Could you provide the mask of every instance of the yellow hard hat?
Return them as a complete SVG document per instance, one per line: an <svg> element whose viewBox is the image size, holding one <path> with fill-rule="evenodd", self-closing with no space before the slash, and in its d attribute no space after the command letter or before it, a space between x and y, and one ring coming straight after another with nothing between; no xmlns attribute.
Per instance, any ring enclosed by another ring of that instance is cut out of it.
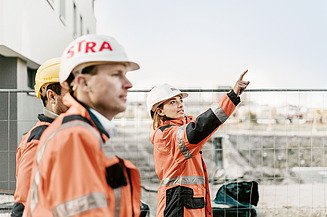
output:
<svg viewBox="0 0 327 217"><path fill-rule="evenodd" d="M37 98L41 98L41 92L42 87L46 84L59 82L60 58L53 58L44 62L38 69L36 73L35 79L35 83L34 87Z"/></svg>

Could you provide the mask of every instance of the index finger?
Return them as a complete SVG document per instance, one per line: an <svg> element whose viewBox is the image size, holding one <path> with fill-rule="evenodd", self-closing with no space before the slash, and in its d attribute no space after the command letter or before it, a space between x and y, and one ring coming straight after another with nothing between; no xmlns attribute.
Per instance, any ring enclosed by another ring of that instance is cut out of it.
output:
<svg viewBox="0 0 327 217"><path fill-rule="evenodd" d="M239 80L243 80L244 75L248 72L248 68L247 70L243 72L240 76Z"/></svg>

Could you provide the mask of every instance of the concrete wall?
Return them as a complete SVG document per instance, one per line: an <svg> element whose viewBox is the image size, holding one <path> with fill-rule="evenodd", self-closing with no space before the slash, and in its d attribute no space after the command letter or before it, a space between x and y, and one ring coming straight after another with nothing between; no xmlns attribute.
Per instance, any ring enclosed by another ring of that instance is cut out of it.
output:
<svg viewBox="0 0 327 217"><path fill-rule="evenodd" d="M0 158L0 166L1 170L0 175L0 189L14 189L15 185L15 153L17 141L17 94L9 94L6 92L0 92ZM17 82L16 84L17 74L16 75L17 67L17 58L6 58L0 55L0 77L3 79L0 79L0 86L7 89L13 89L17 88Z"/></svg>
<svg viewBox="0 0 327 217"><path fill-rule="evenodd" d="M42 101L36 98L34 95L25 93L18 93L17 96L17 138L19 142L22 136L22 135L28 131L34 125L37 120L37 114L42 113ZM16 71L18 79L17 80L17 89L27 90L28 88L27 64L27 63L19 58L17 64L17 69Z"/></svg>
<svg viewBox="0 0 327 217"><path fill-rule="evenodd" d="M37 66L32 63L40 64L47 59L57 56L60 56L63 50L74 37L79 36L80 32L80 17L83 17L83 35L87 30L91 33L95 33L96 29L96 22L92 5L93 0L29 0L25 1L17 0L0 0L0 54L7 56L19 56L27 61L28 65ZM77 36L73 34L74 19L73 6L74 2L76 6ZM65 3L65 12L63 15L60 11L61 3Z"/></svg>

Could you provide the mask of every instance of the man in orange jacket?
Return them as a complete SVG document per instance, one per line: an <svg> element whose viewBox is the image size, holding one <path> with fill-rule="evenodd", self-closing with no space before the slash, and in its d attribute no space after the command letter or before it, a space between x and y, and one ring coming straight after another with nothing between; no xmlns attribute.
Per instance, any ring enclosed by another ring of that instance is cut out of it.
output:
<svg viewBox="0 0 327 217"><path fill-rule="evenodd" d="M14 205L12 210L11 217L19 217L23 215L24 208L26 204L29 189L33 162L35 157L36 149L39 143L39 139L44 131L53 121L59 114L66 111L67 107L63 104L62 99L63 95L67 92L61 90L59 80L60 58L54 58L46 61L38 68L35 79L35 91L37 98L41 98L44 106L43 113L38 115L38 120L34 126L24 135L16 151L16 188L14 196Z"/></svg>
<svg viewBox="0 0 327 217"><path fill-rule="evenodd" d="M250 82L242 80L247 70L240 77L231 91L223 96L218 103L214 103L211 108L201 114L194 120L192 116L185 116L183 99L189 95L182 92L176 88L166 84L160 85L153 88L149 93L147 97L147 109L153 121L150 137L154 147L154 151L155 169L160 181L160 185L158 191L158 204L156 217L191 217L196 216L211 217L212 213L208 176L205 163L202 157L202 149L205 144L213 133L226 121L240 102L240 94L244 91Z"/></svg>
<svg viewBox="0 0 327 217"><path fill-rule="evenodd" d="M43 217L48 216L65 217L70 216L79 217L90 216L94 217L113 216L127 217L140 215L140 179L139 172L133 164L116 156L112 153L106 156L103 150L103 145L109 140L108 128L113 117L126 109L127 91L133 86L126 76L126 72L139 69L139 64L129 61L122 46L112 37L97 35L85 35L76 39L67 47L62 56L62 63L60 73L60 82L70 93L65 95L64 102L69 108L67 112L59 116L44 133L41 138L33 168L31 188L24 216Z"/></svg>

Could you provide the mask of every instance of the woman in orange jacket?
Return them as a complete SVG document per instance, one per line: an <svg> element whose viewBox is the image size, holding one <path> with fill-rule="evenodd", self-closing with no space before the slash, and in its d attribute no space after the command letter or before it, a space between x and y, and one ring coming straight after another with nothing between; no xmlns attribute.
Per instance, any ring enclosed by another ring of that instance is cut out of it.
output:
<svg viewBox="0 0 327 217"><path fill-rule="evenodd" d="M240 102L239 95L245 90L249 83L248 81L243 81L243 77L247 71L247 69L240 77L231 91L222 97L218 103L194 119L190 116L186 116L184 112L183 99L189 95L167 84L160 85L153 88L149 93L147 97L147 107L153 121L150 138L154 146L154 151L155 169L160 181L160 185L158 191L158 197L157 216L171 217L212 216L212 212L207 171L201 153L201 149L218 127L226 121Z"/></svg>

